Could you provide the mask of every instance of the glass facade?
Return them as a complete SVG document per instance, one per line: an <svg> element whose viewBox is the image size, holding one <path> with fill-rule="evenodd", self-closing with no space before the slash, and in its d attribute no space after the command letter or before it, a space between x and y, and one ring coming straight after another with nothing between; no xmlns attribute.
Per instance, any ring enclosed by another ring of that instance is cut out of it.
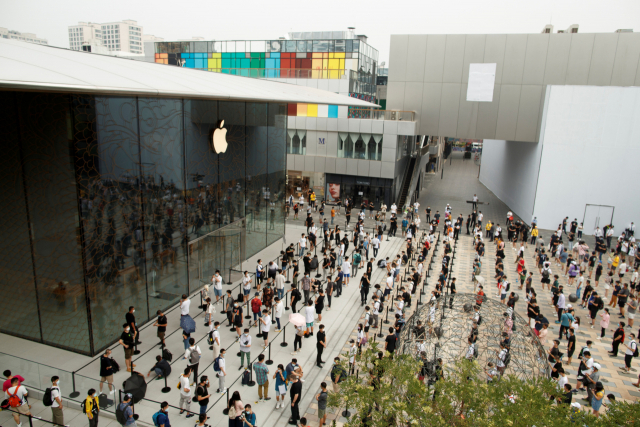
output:
<svg viewBox="0 0 640 427"><path fill-rule="evenodd" d="M395 199L393 188L394 180L390 179L370 177L361 177L349 175L332 174L326 173L326 189L327 201L334 203L347 197L351 197L355 206L358 208L363 201L368 204L372 201L377 210L383 202L389 207Z"/></svg>
<svg viewBox="0 0 640 427"><path fill-rule="evenodd" d="M93 356L118 339L128 306L135 305L140 324L146 322L156 311L174 305L183 293L192 293L208 282L215 269L227 270L284 236L286 104L11 92L0 92L0 122L5 133L1 172L3 181L0 259L3 316L0 322L1 332ZM228 144L226 152L217 154L211 149L211 135L219 120L224 120Z"/></svg>
<svg viewBox="0 0 640 427"><path fill-rule="evenodd" d="M349 70L357 71L365 75L375 76L379 52L366 43L357 39L327 39L325 40L275 40L166 42L156 42L155 62L159 63L251 77L272 78L308 78L341 79L348 75Z"/></svg>

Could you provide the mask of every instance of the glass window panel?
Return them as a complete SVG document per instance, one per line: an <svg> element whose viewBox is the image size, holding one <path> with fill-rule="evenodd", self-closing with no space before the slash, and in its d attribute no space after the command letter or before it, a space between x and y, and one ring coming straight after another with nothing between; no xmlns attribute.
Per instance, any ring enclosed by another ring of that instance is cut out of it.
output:
<svg viewBox="0 0 640 427"><path fill-rule="evenodd" d="M294 40L286 40L285 43L285 52L296 52L297 46L297 42Z"/></svg>
<svg viewBox="0 0 640 427"><path fill-rule="evenodd" d="M20 150L20 138L18 124L18 112L15 107L17 92L0 92L0 125L3 130L3 154L0 158L0 174L3 184L0 194L3 222L3 234L0 240L0 267L3 278L0 282L0 291L4 297L0 299L0 309L4 315L0 318L0 328L4 332L34 340L41 341L41 335L31 252L27 207L22 178L23 172ZM55 303L63 306L67 304L66 298L60 294ZM16 311L21 315L18 323L9 313Z"/></svg>
<svg viewBox="0 0 640 427"><path fill-rule="evenodd" d="M246 190L247 198L246 206L247 228L247 257L250 257L265 247L266 243L267 215L266 197L269 196L266 159L268 154L267 104L255 103L246 103L247 114L246 139L246 166L247 186Z"/></svg>
<svg viewBox="0 0 640 427"><path fill-rule="evenodd" d="M251 48L251 52L264 52L266 51L265 46L265 42L261 40L257 41L252 41L250 42Z"/></svg>
<svg viewBox="0 0 640 427"><path fill-rule="evenodd" d="M346 46L345 40L335 40L335 52L345 52L345 44Z"/></svg>
<svg viewBox="0 0 640 427"><path fill-rule="evenodd" d="M272 103L268 105L268 125L267 129L268 147L267 157L268 177L268 190L266 201L268 212L267 245L273 243L284 236L284 213L286 170L285 140L286 130L286 104Z"/></svg>
<svg viewBox="0 0 640 427"><path fill-rule="evenodd" d="M301 40L297 41L297 52L306 52L306 41L304 40Z"/></svg>
<svg viewBox="0 0 640 427"><path fill-rule="evenodd" d="M195 52L207 52L208 50L208 42L204 41L198 41L196 42L195 43Z"/></svg>
<svg viewBox="0 0 640 427"><path fill-rule="evenodd" d="M357 52L359 51L359 47L360 41L356 39L355 39L351 42L353 42L353 52Z"/></svg>
<svg viewBox="0 0 640 427"><path fill-rule="evenodd" d="M271 52L280 52L281 50L281 41L271 41Z"/></svg>
<svg viewBox="0 0 640 427"><path fill-rule="evenodd" d="M212 52L222 52L222 42L220 41L214 41L213 44L212 48Z"/></svg>
<svg viewBox="0 0 640 427"><path fill-rule="evenodd" d="M313 46L314 52L328 52L328 41L326 40L318 40L313 42Z"/></svg>
<svg viewBox="0 0 640 427"><path fill-rule="evenodd" d="M328 43L328 52L335 52L335 41L333 40L329 40Z"/></svg>

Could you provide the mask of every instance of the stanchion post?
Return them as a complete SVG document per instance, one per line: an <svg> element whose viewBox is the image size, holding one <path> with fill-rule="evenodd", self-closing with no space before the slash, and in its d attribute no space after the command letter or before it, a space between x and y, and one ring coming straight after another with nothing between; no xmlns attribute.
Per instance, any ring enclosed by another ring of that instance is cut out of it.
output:
<svg viewBox="0 0 640 427"><path fill-rule="evenodd" d="M229 268L229 276L227 284L232 284L231 277L231 268Z"/></svg>
<svg viewBox="0 0 640 427"><path fill-rule="evenodd" d="M227 389L226 393L227 407L222 411L224 415L228 415L229 411L229 389Z"/></svg>
<svg viewBox="0 0 640 427"><path fill-rule="evenodd" d="M287 347L288 345L289 344L285 341L286 329L287 325L285 325L282 332L283 338L283 340L281 344L279 345L282 347Z"/></svg>
<svg viewBox="0 0 640 427"><path fill-rule="evenodd" d="M382 332L382 328L383 322L381 319L380 324L380 332L376 335L380 338L383 338L384 336Z"/></svg>
<svg viewBox="0 0 640 427"><path fill-rule="evenodd" d="M285 310L288 311L290 310L290 308L288 304L288 300L289 296L288 292L286 293L285 294Z"/></svg>
<svg viewBox="0 0 640 427"><path fill-rule="evenodd" d="M75 372L76 371L72 372L72 382L73 392L68 395L72 398L75 398L79 396L80 394L77 390L76 392L75 379Z"/></svg>
<svg viewBox="0 0 640 427"><path fill-rule="evenodd" d="M389 324L390 322L388 321L388 317L389 307L387 307L386 310L386 315L385 319L383 323L385 324ZM392 300L393 302L393 297Z"/></svg>
<svg viewBox="0 0 640 427"><path fill-rule="evenodd" d="M169 393L171 390L171 386L170 388L167 384L167 378L168 377L164 376L164 380L165 386L161 389L162 393Z"/></svg>
<svg viewBox="0 0 640 427"><path fill-rule="evenodd" d="M221 312L222 314L226 314L226 307L224 299L225 298L225 294L223 294L222 297L222 308Z"/></svg>
<svg viewBox="0 0 640 427"><path fill-rule="evenodd" d="M246 309L246 313L247 313L244 318L247 319L251 319L251 315L249 311L249 305L250 299L247 300Z"/></svg>
<svg viewBox="0 0 640 427"><path fill-rule="evenodd" d="M256 385L256 383L253 379L253 374L252 363L249 363L248 368L248 369L250 372L250 379L247 385L250 387L252 387Z"/></svg>
<svg viewBox="0 0 640 427"><path fill-rule="evenodd" d="M136 355L140 354L141 353L140 350L137 349L137 344L138 343L134 342L134 350L133 354Z"/></svg>
<svg viewBox="0 0 640 427"><path fill-rule="evenodd" d="M271 361L271 343L269 343L268 348L268 357L266 362L266 365L272 365L274 363L272 359Z"/></svg>

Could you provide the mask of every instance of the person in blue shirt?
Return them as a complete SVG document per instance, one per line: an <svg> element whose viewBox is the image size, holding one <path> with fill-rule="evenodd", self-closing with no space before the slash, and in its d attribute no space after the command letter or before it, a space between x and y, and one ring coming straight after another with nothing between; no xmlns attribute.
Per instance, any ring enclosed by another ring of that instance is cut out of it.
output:
<svg viewBox="0 0 640 427"><path fill-rule="evenodd" d="M252 405L249 404L245 405L244 419L244 423L243 427L254 427L256 423L256 414L252 412L251 406Z"/></svg>
<svg viewBox="0 0 640 427"><path fill-rule="evenodd" d="M157 419L157 423L158 427L171 427L171 426L168 414L169 404L165 401L161 403L161 408L158 415Z"/></svg>
<svg viewBox="0 0 640 427"><path fill-rule="evenodd" d="M559 341L562 337L564 333L566 333L574 320L574 318L572 314L565 309L562 314L560 320L560 328L558 340L559 338Z"/></svg>
<svg viewBox="0 0 640 427"><path fill-rule="evenodd" d="M402 228L402 235L405 236L406 234L407 229L408 225L408 221L406 217L402 220L401 226Z"/></svg>

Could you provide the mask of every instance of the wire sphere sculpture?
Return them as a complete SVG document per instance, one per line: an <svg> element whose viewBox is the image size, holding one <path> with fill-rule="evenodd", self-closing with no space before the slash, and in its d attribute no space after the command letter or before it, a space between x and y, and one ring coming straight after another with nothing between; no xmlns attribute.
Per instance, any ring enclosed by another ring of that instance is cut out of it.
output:
<svg viewBox="0 0 640 427"><path fill-rule="evenodd" d="M485 297L479 310L480 321L476 332L472 332L475 314L476 294L456 292L455 296L444 295L437 300L426 303L408 319L399 336L397 353L409 354L423 361L420 353L425 352L429 376L433 373L438 359L441 358L444 366L452 366L456 360L464 357L476 359L483 368L491 361L497 367L501 348L500 344L505 339L503 332L511 330L508 343L510 358L503 375L512 375L523 380L550 375L550 369L544 348L530 327L528 321L500 302ZM468 339L473 333L477 333L477 338L471 352ZM508 317L513 321L513 327L509 328Z"/></svg>

